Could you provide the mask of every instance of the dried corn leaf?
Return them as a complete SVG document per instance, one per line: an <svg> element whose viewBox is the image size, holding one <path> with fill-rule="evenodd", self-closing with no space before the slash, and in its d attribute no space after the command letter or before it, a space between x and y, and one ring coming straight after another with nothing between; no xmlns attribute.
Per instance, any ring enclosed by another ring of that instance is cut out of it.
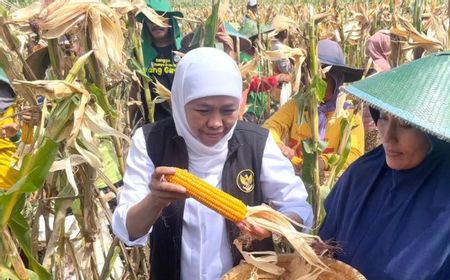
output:
<svg viewBox="0 0 450 280"><path fill-rule="evenodd" d="M95 55L99 60L105 69L109 66L109 61L110 61L117 66L124 64L122 52L124 45L124 40L119 19L113 11L106 6L98 6L96 7L91 7L88 12L88 16L91 28L90 39Z"/></svg>
<svg viewBox="0 0 450 280"><path fill-rule="evenodd" d="M277 257L276 252L272 251L258 252L253 252L251 253L243 251L242 244L237 238L233 243L237 248L242 255L245 261L249 264L253 265L258 268L274 275L282 275L285 271L285 269L276 265L277 261ZM257 257L254 255L265 255L263 256Z"/></svg>
<svg viewBox="0 0 450 280"><path fill-rule="evenodd" d="M435 39L418 32L410 22L405 18L399 15L395 15L395 25L391 27L390 32L394 35L404 38L408 40L408 44L415 46L419 46L430 52L434 52L443 50L443 46L442 43Z"/></svg>
<svg viewBox="0 0 450 280"><path fill-rule="evenodd" d="M272 61L276 61L282 59L292 58L296 56L306 56L305 52L303 49L297 48L291 48L287 46L283 46L281 49L272 51L263 51L261 56L265 59L271 60Z"/></svg>
<svg viewBox="0 0 450 280"><path fill-rule="evenodd" d="M306 57L304 56L295 56L294 69L294 79L292 85L292 91L294 95L298 93L299 91L301 81L302 67L304 60L305 62Z"/></svg>
<svg viewBox="0 0 450 280"><path fill-rule="evenodd" d="M90 107L86 107L85 113L85 117L83 121L85 126L91 130L93 132L97 134L103 134L121 138L125 140L129 143L131 142L130 138L126 135L118 131L117 131L108 125L108 124L103 118L99 117L97 113L91 108Z"/></svg>
<svg viewBox="0 0 450 280"><path fill-rule="evenodd" d="M166 101L171 99L171 93L169 89L168 89L162 84L157 80L159 79L154 78L152 82L152 83L155 87L155 91L162 99L166 100Z"/></svg>
<svg viewBox="0 0 450 280"><path fill-rule="evenodd" d="M94 151L90 149L90 148L94 148L95 151L95 145L90 145L86 142L82 142L78 138L74 143L75 148L78 152L89 164L90 165L95 168L100 168L102 165L100 158L94 153L90 151ZM80 145L81 142L83 145L87 145L89 148L85 148Z"/></svg>
<svg viewBox="0 0 450 280"><path fill-rule="evenodd" d="M40 27L42 31L42 38L48 39L57 38L65 34L78 23L83 21L85 18L85 14L90 4L96 3L92 2L80 2L72 1L74 2L62 1L55 1L40 13Z"/></svg>
<svg viewBox="0 0 450 280"><path fill-rule="evenodd" d="M73 166L77 166L81 164L86 163L86 160L80 155L74 154L76 155L71 155L68 157L64 159L56 161L53 163L49 171L49 172L53 172L65 169L67 162L71 162L69 163Z"/></svg>
<svg viewBox="0 0 450 280"><path fill-rule="evenodd" d="M71 96L75 94L89 94L82 87L75 83L71 84L65 81L59 80L41 80L31 81L19 80L15 80L11 83L14 85L20 85L31 89L36 96L40 95L45 97L50 100L58 100L66 98Z"/></svg>
<svg viewBox="0 0 450 280"><path fill-rule="evenodd" d="M253 76L257 75L258 71L257 67L260 57L259 59L259 55L255 55L251 61L245 62L240 64L239 67L241 75L243 78L243 80L248 80L252 78Z"/></svg>
<svg viewBox="0 0 450 280"><path fill-rule="evenodd" d="M249 224L261 227L273 233L279 234L285 237L290 243L296 252L312 266L312 271L318 269L322 271L328 270L328 268L320 259L310 245L317 242L322 243L320 237L307 234L297 231L292 224L298 224L284 215L266 205L260 205L262 206L248 207L247 210L247 215L246 220Z"/></svg>
<svg viewBox="0 0 450 280"><path fill-rule="evenodd" d="M429 38L433 38L439 40L437 41L441 42L442 46L447 46L448 38L448 34L445 28L445 26L441 19L433 15L431 15L429 19L426 21L425 26L426 33Z"/></svg>
<svg viewBox="0 0 450 280"><path fill-rule="evenodd" d="M271 24L272 28L274 28L276 32L281 32L279 31L288 30L292 31L296 29L297 29L298 26L297 22L296 22L292 19L283 15L279 14L274 17Z"/></svg>
<svg viewBox="0 0 450 280"><path fill-rule="evenodd" d="M223 22L225 18L228 11L230 5L229 4L229 0L221 0L220 3L218 13L218 20L219 22Z"/></svg>
<svg viewBox="0 0 450 280"><path fill-rule="evenodd" d="M24 8L17 10L13 12L9 15L9 19L11 22L18 23L26 23L32 18L38 16L42 9L40 1L36 1L29 5Z"/></svg>

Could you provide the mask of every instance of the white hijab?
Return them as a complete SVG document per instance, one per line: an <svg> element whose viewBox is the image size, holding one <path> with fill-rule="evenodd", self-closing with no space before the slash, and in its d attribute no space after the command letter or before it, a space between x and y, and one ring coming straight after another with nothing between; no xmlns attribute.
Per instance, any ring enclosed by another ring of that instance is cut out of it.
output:
<svg viewBox="0 0 450 280"><path fill-rule="evenodd" d="M220 50L213 48L198 48L187 53L180 61L177 66L171 91L172 111L177 132L186 142L189 158L189 169L209 173L221 173L228 151L228 140L232 137L236 124L232 128L217 144L211 147L202 144L193 134L188 124L186 116L185 105L189 102L199 98L211 96L229 96L237 98L241 103L242 99L242 78L238 67L232 58Z"/></svg>

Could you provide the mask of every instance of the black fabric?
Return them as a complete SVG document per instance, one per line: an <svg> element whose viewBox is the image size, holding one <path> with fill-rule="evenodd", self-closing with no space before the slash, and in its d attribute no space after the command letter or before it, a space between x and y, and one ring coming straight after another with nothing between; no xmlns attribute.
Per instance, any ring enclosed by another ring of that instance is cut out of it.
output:
<svg viewBox="0 0 450 280"><path fill-rule="evenodd" d="M173 51L175 50L172 44L165 47L159 47L153 46L153 47L157 54L156 58L151 63L146 70L146 74L153 79L157 79L160 83L170 91L172 86L177 61L175 61L177 56L174 56ZM154 119L156 121L171 117L171 111L170 106L168 102L163 102L155 104ZM147 124L149 122L148 117L148 108L146 100L144 91L142 89L141 94L141 98L143 105L145 115L144 119ZM150 81L150 88L151 96L152 100L157 97L154 84Z"/></svg>
<svg viewBox="0 0 450 280"><path fill-rule="evenodd" d="M375 124L377 124L378 120L380 116L380 111L370 106L369 107L369 111L372 118Z"/></svg>
<svg viewBox="0 0 450 280"><path fill-rule="evenodd" d="M224 191L240 199L247 205L252 206L259 205L263 202L268 203L267 201L263 201L263 195L260 186L260 177L262 161L266 140L268 136L268 130L246 122L239 122L232 137L229 142L229 152L223 170L222 183L222 187ZM255 189L251 192L245 193L239 189L236 182L241 171L249 168L254 174ZM261 251L273 249L273 243L270 237L261 241L255 241L250 244L244 249L248 251ZM232 222L227 220L226 224L230 245L239 236L240 231ZM233 264L238 265L242 257L236 247L232 245Z"/></svg>
<svg viewBox="0 0 450 280"><path fill-rule="evenodd" d="M264 202L259 180L261 171L262 159L268 134L268 130L248 123L238 122L234 133L229 142L229 152L224 167L222 181L223 190L242 200L249 206L258 205ZM151 262L151 279L180 280L181 241L183 222L184 200L180 200L164 209L160 218L156 221L150 234ZM152 124L144 125L143 128L148 154L155 166L173 166L188 169L188 155L186 145L183 138L177 135L173 119L171 118ZM254 174L254 190L246 194L237 187L237 178L240 172L249 168ZM270 250L274 248L270 238L259 242L255 242L246 250ZM227 230L230 243L239 235L239 229L232 223L227 221ZM231 247L234 265L237 265L242 257L232 244Z"/></svg>

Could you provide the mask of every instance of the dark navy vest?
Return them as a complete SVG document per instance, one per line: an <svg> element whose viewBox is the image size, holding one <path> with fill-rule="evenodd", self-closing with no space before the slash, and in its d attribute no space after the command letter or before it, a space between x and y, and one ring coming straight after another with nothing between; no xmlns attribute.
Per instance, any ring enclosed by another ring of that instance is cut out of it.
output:
<svg viewBox="0 0 450 280"><path fill-rule="evenodd" d="M242 200L245 204L250 206L259 205L264 202L259 180L260 176L263 155L268 135L268 130L252 124L239 121L232 137L228 143L229 151L224 166L222 178L222 187L224 191ZM180 200L163 209L162 213L153 226L150 239L151 280L180 280L181 242L184 206L185 200ZM173 119L169 118L152 124L143 125L143 129L146 142L147 152L155 167L162 166L170 166L188 169L188 154L184 139L177 135ZM231 222L227 221L226 226L231 247L234 265L237 265L242 257L232 242L240 233L238 228ZM245 250L273 250L273 241L269 238L262 241L255 241ZM254 187L252 191L245 192L252 188L246 189L245 181L240 180L242 175L247 175L253 173L253 181Z"/></svg>

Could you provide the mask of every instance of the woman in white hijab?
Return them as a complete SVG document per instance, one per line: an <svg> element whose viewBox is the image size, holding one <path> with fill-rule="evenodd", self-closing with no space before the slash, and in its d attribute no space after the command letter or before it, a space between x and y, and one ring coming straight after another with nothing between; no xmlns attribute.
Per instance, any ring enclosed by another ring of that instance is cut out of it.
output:
<svg viewBox="0 0 450 280"><path fill-rule="evenodd" d="M234 224L188 196L184 188L164 181L164 175L174 173L174 167L185 168L202 179L244 201L248 205L268 204L308 226L312 226L313 218L310 205L306 202L307 194L303 184L295 175L291 164L282 154L267 130L254 125L237 121L242 89L242 81L238 67L232 59L221 51L211 48L198 48L186 54L178 64L172 88L172 103L173 119L164 120L137 130L128 156L123 189L119 196L119 204L113 215L113 229L116 235L129 246L145 246L150 232L151 264L151 279L217 279L239 262L239 256L232 243L241 230L264 242L254 244L254 249L267 249L266 244L271 242L270 233L260 228L248 228L245 223Z"/></svg>

